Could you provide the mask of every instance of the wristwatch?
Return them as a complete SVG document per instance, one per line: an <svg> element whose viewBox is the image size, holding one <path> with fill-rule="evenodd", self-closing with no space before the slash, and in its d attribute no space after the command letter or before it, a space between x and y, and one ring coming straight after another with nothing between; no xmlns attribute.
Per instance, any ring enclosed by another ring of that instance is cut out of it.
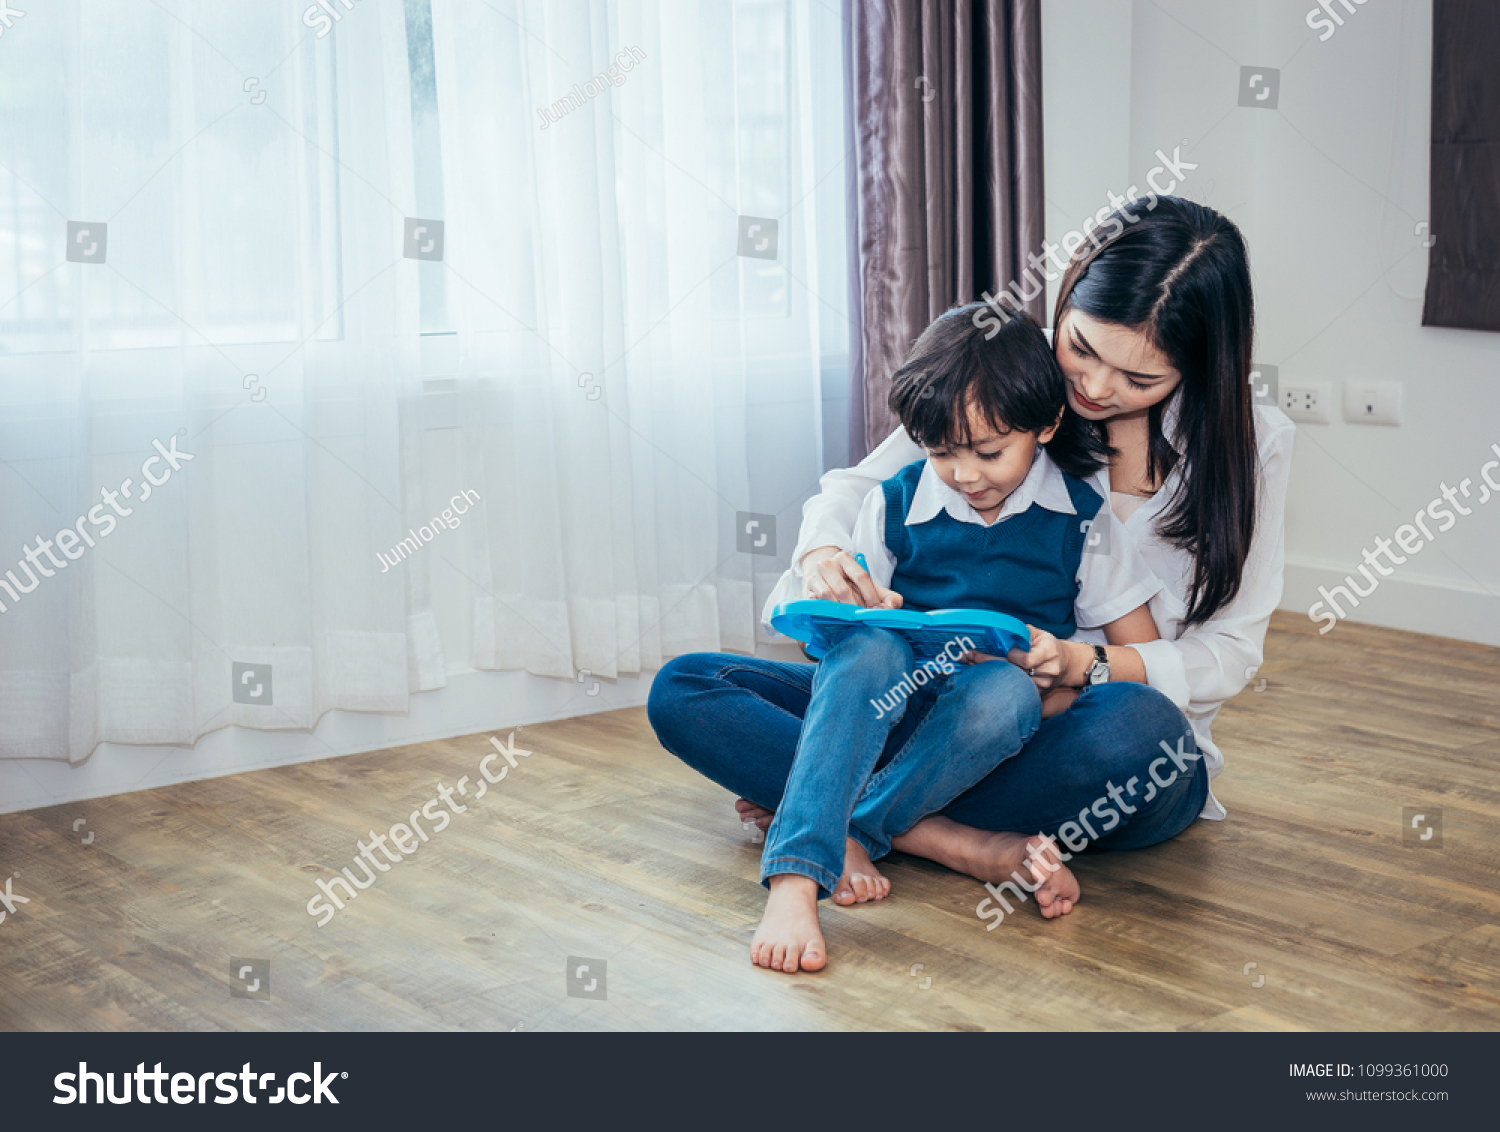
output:
<svg viewBox="0 0 1500 1132"><path fill-rule="evenodd" d="M1110 681L1110 666L1104 646L1094 644L1093 647L1095 655L1094 661L1086 673L1086 677L1088 685L1095 685Z"/></svg>

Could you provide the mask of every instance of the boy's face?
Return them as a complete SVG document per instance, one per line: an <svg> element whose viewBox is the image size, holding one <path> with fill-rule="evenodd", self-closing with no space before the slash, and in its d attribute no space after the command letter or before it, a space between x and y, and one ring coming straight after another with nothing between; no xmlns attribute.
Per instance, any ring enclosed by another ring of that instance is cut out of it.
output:
<svg viewBox="0 0 1500 1132"><path fill-rule="evenodd" d="M1057 429L1057 423L1040 433L1014 431L1000 432L979 413L975 404L968 405L969 445L928 449L928 459L943 482L962 495L986 522L993 522L1004 502L1019 486L1030 471L1037 446L1051 440Z"/></svg>

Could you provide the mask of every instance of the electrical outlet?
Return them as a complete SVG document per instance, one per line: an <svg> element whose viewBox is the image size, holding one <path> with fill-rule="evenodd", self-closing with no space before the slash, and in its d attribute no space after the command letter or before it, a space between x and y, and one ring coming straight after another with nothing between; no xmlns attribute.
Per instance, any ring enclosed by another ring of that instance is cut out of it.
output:
<svg viewBox="0 0 1500 1132"><path fill-rule="evenodd" d="M1279 391L1280 407L1293 421L1326 424L1330 423L1331 388L1328 383L1313 383L1304 385L1282 385Z"/></svg>
<svg viewBox="0 0 1500 1132"><path fill-rule="evenodd" d="M1394 426L1401 424L1402 385L1398 382L1351 382L1345 385L1343 395L1343 411L1345 421L1350 423L1388 425Z"/></svg>

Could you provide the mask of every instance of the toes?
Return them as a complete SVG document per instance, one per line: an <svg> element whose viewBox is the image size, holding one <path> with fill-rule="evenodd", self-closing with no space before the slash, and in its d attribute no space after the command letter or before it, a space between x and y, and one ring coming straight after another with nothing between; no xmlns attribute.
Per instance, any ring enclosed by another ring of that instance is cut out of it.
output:
<svg viewBox="0 0 1500 1132"><path fill-rule="evenodd" d="M1071 911L1073 902L1065 897L1053 896L1047 905L1041 905L1042 916L1049 919L1056 918L1067 914Z"/></svg>
<svg viewBox="0 0 1500 1132"><path fill-rule="evenodd" d="M826 964L826 956L823 950L822 941L815 939L807 944L803 951L802 960L802 969L809 971L821 970Z"/></svg>
<svg viewBox="0 0 1500 1132"><path fill-rule="evenodd" d="M835 903L843 906L847 906L855 903L856 898L853 890L849 885L847 881L843 882L835 893L833 898Z"/></svg>

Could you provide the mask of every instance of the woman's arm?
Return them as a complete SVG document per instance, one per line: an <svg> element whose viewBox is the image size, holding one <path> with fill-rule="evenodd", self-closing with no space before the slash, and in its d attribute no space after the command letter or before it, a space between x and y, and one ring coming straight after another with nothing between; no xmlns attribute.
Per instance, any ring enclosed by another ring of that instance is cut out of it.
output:
<svg viewBox="0 0 1500 1132"><path fill-rule="evenodd" d="M792 573L802 579L802 596L869 606L881 604L881 598L851 555L853 532L859 509L871 490L915 460L923 458L926 453L899 428L856 467L831 471L820 478L820 493L805 503L798 542L792 556Z"/></svg>
<svg viewBox="0 0 1500 1132"><path fill-rule="evenodd" d="M1276 409L1258 409L1260 473L1257 496L1257 519L1239 593L1207 623L1185 629L1177 639L1144 643L1127 650L1138 657L1145 681L1159 690L1190 715L1208 714L1243 689L1262 663L1264 639L1271 615L1279 605L1283 588L1285 546L1284 515L1295 432L1294 424ZM1176 595L1174 600L1181 607L1186 595Z"/></svg>
<svg viewBox="0 0 1500 1132"><path fill-rule="evenodd" d="M1090 522L1090 536L1097 532L1103 536L1103 554L1091 543L1086 545L1078 573L1079 591L1074 608L1079 628L1101 628L1107 643L1105 650L1113 681L1146 682L1146 669L1139 655L1129 646L1159 639L1158 627L1150 612L1149 603L1163 588L1162 582L1148 566L1131 535L1105 502ZM1059 685L1077 687L1084 685L1095 658L1093 645L1079 641L1059 642L1062 659Z"/></svg>

